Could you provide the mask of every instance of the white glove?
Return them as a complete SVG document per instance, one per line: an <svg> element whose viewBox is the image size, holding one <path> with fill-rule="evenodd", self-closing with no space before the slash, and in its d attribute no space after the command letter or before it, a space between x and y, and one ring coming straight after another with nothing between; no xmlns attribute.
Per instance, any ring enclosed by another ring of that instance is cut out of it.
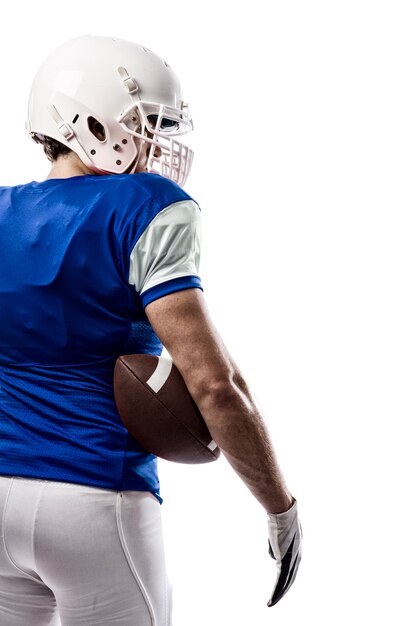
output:
<svg viewBox="0 0 417 626"><path fill-rule="evenodd" d="M294 499L294 503L289 510L279 514L267 513L268 517L269 551L270 556L275 559L278 571L275 585L270 599L267 604L268 607L275 605L286 593L294 581L296 576L302 553L302 529L298 517L297 500Z"/></svg>

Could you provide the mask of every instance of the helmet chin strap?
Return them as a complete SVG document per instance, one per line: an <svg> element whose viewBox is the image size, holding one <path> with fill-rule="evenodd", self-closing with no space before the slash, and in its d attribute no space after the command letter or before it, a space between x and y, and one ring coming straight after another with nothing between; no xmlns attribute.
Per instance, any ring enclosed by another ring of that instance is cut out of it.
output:
<svg viewBox="0 0 417 626"><path fill-rule="evenodd" d="M138 154L132 165L123 173L129 174L134 172L135 171L140 159L140 153L138 150Z"/></svg>
<svg viewBox="0 0 417 626"><path fill-rule="evenodd" d="M94 168L92 161L80 142L78 140L76 135L68 123L66 123L60 114L56 106L50 103L47 108L58 128L59 132L62 136L68 143L71 141L77 145L81 153L83 153L84 157L82 160L87 167ZM77 155L81 158L80 154Z"/></svg>
<svg viewBox="0 0 417 626"><path fill-rule="evenodd" d="M141 138L137 144L136 139L135 137L135 142L137 149L137 155L133 163L124 173L130 173L128 174L135 172L136 169L139 163L142 156L142 151L144 148L145 141ZM146 161L148 160L147 158Z"/></svg>

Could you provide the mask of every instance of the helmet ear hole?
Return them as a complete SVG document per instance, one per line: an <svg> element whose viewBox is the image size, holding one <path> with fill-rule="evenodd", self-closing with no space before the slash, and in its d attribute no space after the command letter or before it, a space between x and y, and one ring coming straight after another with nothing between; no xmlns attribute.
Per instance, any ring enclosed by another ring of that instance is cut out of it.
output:
<svg viewBox="0 0 417 626"><path fill-rule="evenodd" d="M91 116L89 116L87 120L89 130L100 142L104 142L106 139L106 135L105 130L102 124L95 118Z"/></svg>

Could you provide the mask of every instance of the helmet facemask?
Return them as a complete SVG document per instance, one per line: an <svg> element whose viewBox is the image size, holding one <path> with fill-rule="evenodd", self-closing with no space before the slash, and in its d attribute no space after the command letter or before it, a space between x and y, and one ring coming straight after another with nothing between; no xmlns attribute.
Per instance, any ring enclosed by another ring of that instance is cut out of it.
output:
<svg viewBox="0 0 417 626"><path fill-rule="evenodd" d="M193 129L192 121L187 109L187 105L183 102L180 109L157 103L136 100L119 116L118 120L124 131L139 139L138 156L134 167L140 164L140 170L158 174L170 179L183 186L188 176L192 163L194 152L176 138L189 132Z"/></svg>

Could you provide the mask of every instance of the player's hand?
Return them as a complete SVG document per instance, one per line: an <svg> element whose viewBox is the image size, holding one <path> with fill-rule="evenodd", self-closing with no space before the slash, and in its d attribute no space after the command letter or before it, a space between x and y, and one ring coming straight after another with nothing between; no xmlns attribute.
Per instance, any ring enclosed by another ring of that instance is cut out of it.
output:
<svg viewBox="0 0 417 626"><path fill-rule="evenodd" d="M289 510L279 514L267 513L268 517L269 551L270 556L276 560L277 570L278 570L276 582L271 597L267 604L268 608L274 605L285 595L295 579L301 558L302 552L302 531L298 516L297 502L294 498L294 502Z"/></svg>

